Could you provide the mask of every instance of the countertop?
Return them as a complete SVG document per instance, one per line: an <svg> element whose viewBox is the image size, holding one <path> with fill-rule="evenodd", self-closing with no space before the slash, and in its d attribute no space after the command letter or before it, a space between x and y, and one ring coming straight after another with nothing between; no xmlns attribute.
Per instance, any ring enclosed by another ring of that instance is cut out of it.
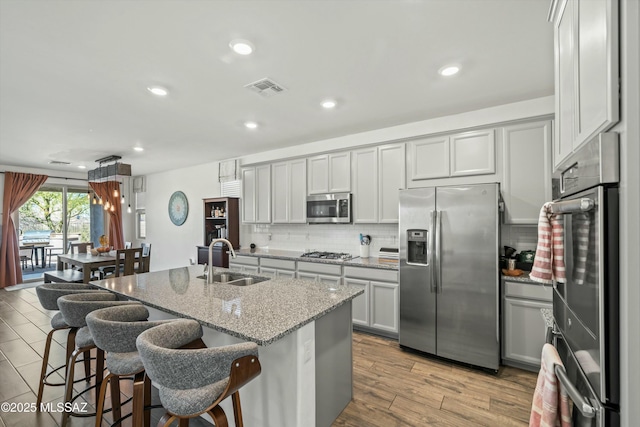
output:
<svg viewBox="0 0 640 427"><path fill-rule="evenodd" d="M345 285L339 286L337 290L331 290L327 284L300 279L274 278L268 274L259 274L271 280L247 286L240 286L220 284L206 284L204 280L196 277L203 274L203 266L191 266L180 268L95 281L90 284L183 318L190 318L216 330L263 346L274 342L286 335L319 318L364 292L361 288ZM232 272L228 269L216 268L215 273Z"/></svg>
<svg viewBox="0 0 640 427"><path fill-rule="evenodd" d="M398 260L387 260L373 257L365 258L357 257L347 261L341 260L322 259L301 257L302 251L297 251L273 249L255 248L257 249L241 249L236 251L236 255L254 257L293 260L305 262L313 262L320 263L372 268L392 270L398 270Z"/></svg>
<svg viewBox="0 0 640 427"><path fill-rule="evenodd" d="M515 277L513 276L508 276L501 273L502 278L509 281L516 282L520 282L538 285L542 285L542 283L536 282L531 279L530 278L530 272L522 272L524 273L520 276Z"/></svg>

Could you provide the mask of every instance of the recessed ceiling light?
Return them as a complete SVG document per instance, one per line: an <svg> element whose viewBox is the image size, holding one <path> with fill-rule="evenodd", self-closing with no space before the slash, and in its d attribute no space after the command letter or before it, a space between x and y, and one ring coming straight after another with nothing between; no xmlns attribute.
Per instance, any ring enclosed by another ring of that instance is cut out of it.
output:
<svg viewBox="0 0 640 427"><path fill-rule="evenodd" d="M321 106L326 109L331 109L336 107L337 103L336 101L331 99L327 99L327 100L322 101Z"/></svg>
<svg viewBox="0 0 640 427"><path fill-rule="evenodd" d="M86 166L84 165L78 165L77 167L81 169L86 169Z"/></svg>
<svg viewBox="0 0 640 427"><path fill-rule="evenodd" d="M243 55L248 55L252 53L254 49L253 45L249 41L238 39L231 41L229 45L232 50L238 54Z"/></svg>
<svg viewBox="0 0 640 427"><path fill-rule="evenodd" d="M251 121L248 121L244 123L244 126L249 129L256 129L258 126L259 125L255 122Z"/></svg>
<svg viewBox="0 0 640 427"><path fill-rule="evenodd" d="M448 65L446 66L441 68L438 72L443 76L451 76L456 74L460 71L460 67L457 65Z"/></svg>
<svg viewBox="0 0 640 427"><path fill-rule="evenodd" d="M159 96L165 96L168 94L168 90L162 87L158 86L151 86L146 88L153 94Z"/></svg>
<svg viewBox="0 0 640 427"><path fill-rule="evenodd" d="M133 148L135 151L140 152L144 151L144 148L142 147L137 146Z"/></svg>

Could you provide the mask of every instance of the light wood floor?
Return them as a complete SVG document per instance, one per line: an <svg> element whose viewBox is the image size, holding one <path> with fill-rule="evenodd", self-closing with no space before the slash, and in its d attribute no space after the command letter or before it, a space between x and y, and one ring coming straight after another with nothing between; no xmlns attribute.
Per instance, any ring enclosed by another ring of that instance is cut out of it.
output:
<svg viewBox="0 0 640 427"><path fill-rule="evenodd" d="M332 426L375 426L450 426L455 427L476 426L527 426L537 374L509 367L501 367L497 375L402 350L396 341L366 334L354 332L353 346L354 366L354 395L352 400Z"/></svg>

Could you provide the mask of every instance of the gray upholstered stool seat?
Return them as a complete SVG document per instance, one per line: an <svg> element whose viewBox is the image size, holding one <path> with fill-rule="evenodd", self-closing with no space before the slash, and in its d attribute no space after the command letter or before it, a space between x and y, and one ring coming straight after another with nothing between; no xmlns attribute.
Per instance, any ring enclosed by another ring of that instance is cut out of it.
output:
<svg viewBox="0 0 640 427"><path fill-rule="evenodd" d="M238 389L260 374L261 369L258 357L258 346L249 342L215 348L179 349L186 343L202 336L202 329L198 322L191 320L176 320L176 321L152 328L140 334L137 340L137 346L143 361L147 374L159 389L160 399L167 412L158 425L168 425L176 419L183 420L194 417L206 412L212 417L216 426L227 426L227 417L218 404L227 397L232 396L236 426L243 426Z"/></svg>
<svg viewBox="0 0 640 427"><path fill-rule="evenodd" d="M112 405L114 422L120 418L119 403L113 396L119 396L119 379L123 376L134 376L133 405L133 425L138 426L142 424L144 417L144 425L148 426L150 422L149 409L145 410L150 404L150 381L146 378L142 361L136 347L136 339L140 333L148 329L171 321L172 320L156 321L147 321L149 314L147 309L141 305L125 305L96 310L86 315L86 321L97 347L106 352L106 365L109 372L101 386L97 404L96 419L96 426L102 426L102 415L107 385L111 384Z"/></svg>
<svg viewBox="0 0 640 427"><path fill-rule="evenodd" d="M38 392L37 396L36 407L40 408L45 385L56 386L62 386L66 383L52 383L48 381L48 376L64 367L66 375L68 361L75 346L75 339L78 328L71 328L65 321L62 313L57 312L51 320L51 324L52 330L48 333L45 345ZM90 286L82 284L46 284L36 287L36 292L42 307L48 310L59 311L57 301L60 296L81 293L87 293L104 292ZM49 357L53 333L60 330L64 330L68 331L65 364L59 367L55 367L47 374ZM88 356L85 360L85 376L87 379L91 376Z"/></svg>
<svg viewBox="0 0 640 427"><path fill-rule="evenodd" d="M64 320L69 326L78 329L75 338L75 347L69 359L64 400L65 404L73 401L79 396L73 397L73 382L75 361L80 354L88 352L96 348L96 367L95 384L79 394L81 394L94 387L100 387L103 379L104 357L104 351L96 347L91 332L86 323L86 316L93 311L103 308L124 305L142 305L138 302L124 301L117 301L116 295L103 290L102 292L82 293L60 296L57 303ZM76 414L64 411L61 425L64 427L70 415L83 416L92 416L96 414Z"/></svg>

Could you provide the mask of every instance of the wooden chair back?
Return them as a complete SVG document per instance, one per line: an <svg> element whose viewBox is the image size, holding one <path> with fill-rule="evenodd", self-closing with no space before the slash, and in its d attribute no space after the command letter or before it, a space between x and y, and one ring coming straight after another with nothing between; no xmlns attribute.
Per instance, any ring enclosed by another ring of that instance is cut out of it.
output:
<svg viewBox="0 0 640 427"><path fill-rule="evenodd" d="M125 276L134 274L144 272L144 259L142 255L143 251L142 248L133 248L131 249L125 249L117 250L116 255L116 266L115 271L116 277L123 275Z"/></svg>
<svg viewBox="0 0 640 427"><path fill-rule="evenodd" d="M78 253L79 254L85 254L89 252L89 250L93 248L93 242L81 242L77 243L71 242L69 244L69 253L72 254Z"/></svg>

